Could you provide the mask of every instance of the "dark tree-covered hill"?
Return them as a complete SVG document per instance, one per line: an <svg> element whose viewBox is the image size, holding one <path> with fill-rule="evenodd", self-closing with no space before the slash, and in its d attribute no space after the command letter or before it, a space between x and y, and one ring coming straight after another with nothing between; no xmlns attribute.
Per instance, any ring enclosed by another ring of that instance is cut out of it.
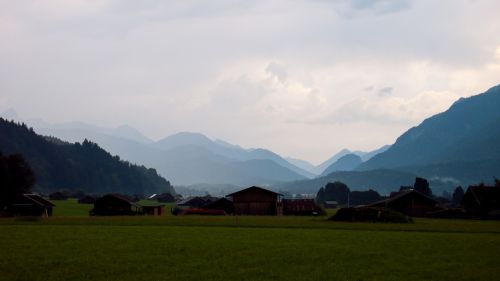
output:
<svg viewBox="0 0 500 281"><path fill-rule="evenodd" d="M64 142L54 138L50 138L39 135L25 125L12 122L0 118L0 151L3 155L22 154L35 173L36 180L35 189L47 193L59 190L75 191L79 190L89 193L102 194L112 192L130 194L142 194L146 195L154 193L175 192L169 182L157 174L156 170L147 168L143 166L138 166L122 160L117 156L113 156L94 143L87 141L73 144Z"/></svg>

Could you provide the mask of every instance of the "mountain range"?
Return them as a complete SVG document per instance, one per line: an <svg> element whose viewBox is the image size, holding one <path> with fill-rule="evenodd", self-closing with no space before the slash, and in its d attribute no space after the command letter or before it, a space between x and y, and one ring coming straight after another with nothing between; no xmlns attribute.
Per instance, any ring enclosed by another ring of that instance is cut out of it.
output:
<svg viewBox="0 0 500 281"><path fill-rule="evenodd" d="M291 190L302 193L314 193L321 186L327 182L339 180L347 184L353 189L362 190L371 187L380 192L396 190L399 184L404 185L410 183L412 177L418 176L428 178L431 183L431 187L436 191L450 191L455 187L459 185L465 186L482 182L492 182L494 177L500 177L500 109L500 85L492 88L484 93L466 98L462 98L457 101L446 111L428 118L417 126L410 129L397 138L396 142L385 150L360 164L352 171L325 173L319 178L282 184L275 188L286 190Z"/></svg>

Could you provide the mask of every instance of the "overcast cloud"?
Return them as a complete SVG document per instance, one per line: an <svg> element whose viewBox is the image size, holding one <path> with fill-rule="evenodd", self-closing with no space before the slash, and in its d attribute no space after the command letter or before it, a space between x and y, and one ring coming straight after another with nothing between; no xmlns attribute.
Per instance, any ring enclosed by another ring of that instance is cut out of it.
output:
<svg viewBox="0 0 500 281"><path fill-rule="evenodd" d="M0 1L0 112L12 107L24 118L37 117L53 122L82 121L102 126L131 125L155 140L180 131L194 131L247 147L265 147L282 154L318 163L343 148L370 150L393 142L396 137L425 118L447 109L458 98L483 92L500 82L500 2L494 0L392 1L163 1L6 1Z"/></svg>

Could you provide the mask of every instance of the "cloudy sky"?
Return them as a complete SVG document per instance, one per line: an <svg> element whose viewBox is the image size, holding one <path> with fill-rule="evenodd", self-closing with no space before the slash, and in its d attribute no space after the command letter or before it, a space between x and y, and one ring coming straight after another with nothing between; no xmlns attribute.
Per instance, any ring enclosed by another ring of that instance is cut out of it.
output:
<svg viewBox="0 0 500 281"><path fill-rule="evenodd" d="M458 98L483 92L500 81L500 2L495 0L341 1L153 1L78 1L20 1L0 0L0 111L12 108L25 118L40 118L52 122L82 121L101 126L131 125L154 140L181 131L201 132L212 138L218 138L247 147L266 147L278 153L319 163L343 148L369 150L394 142L395 138L427 117L447 109Z"/></svg>

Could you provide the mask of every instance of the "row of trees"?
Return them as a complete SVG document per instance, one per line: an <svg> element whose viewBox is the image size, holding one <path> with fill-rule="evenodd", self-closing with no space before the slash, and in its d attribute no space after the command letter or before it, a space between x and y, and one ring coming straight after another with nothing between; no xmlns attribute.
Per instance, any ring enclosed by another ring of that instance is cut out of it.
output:
<svg viewBox="0 0 500 281"><path fill-rule="evenodd" d="M346 184L338 181L332 183L328 183L325 187L320 188L317 194L316 199L317 203L323 204L327 201L337 201L339 204L344 205L346 204L359 205L371 203L382 199L382 196L377 192L373 190L363 191L350 191Z"/></svg>
<svg viewBox="0 0 500 281"><path fill-rule="evenodd" d="M9 204L18 196L25 193L29 193L33 188L35 181L35 176L31 168L21 155L17 154L7 156L3 156L0 152L0 211L4 209Z"/></svg>

